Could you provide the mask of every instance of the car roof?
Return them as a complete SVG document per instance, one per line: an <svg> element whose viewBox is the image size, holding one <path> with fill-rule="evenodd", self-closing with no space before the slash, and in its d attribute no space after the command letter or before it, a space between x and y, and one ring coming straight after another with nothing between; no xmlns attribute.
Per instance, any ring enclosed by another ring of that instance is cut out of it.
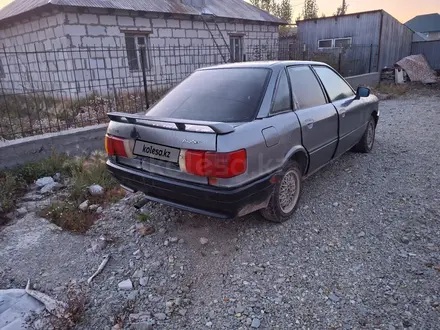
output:
<svg viewBox="0 0 440 330"><path fill-rule="evenodd" d="M196 70L199 71L215 69L241 68L278 68L293 65L322 65L329 66L326 64L321 62L309 61L256 61L252 62L244 62L230 63L213 66L203 68Z"/></svg>

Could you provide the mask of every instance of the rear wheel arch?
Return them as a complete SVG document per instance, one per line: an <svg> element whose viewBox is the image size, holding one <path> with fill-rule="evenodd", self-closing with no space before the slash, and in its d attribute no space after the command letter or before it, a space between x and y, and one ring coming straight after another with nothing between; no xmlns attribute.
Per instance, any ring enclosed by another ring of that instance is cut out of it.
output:
<svg viewBox="0 0 440 330"><path fill-rule="evenodd" d="M306 150L302 147L294 147L288 155L287 162L293 161L297 162L300 167L301 167L302 173L304 176L306 173L308 168L309 162L308 154L307 154Z"/></svg>

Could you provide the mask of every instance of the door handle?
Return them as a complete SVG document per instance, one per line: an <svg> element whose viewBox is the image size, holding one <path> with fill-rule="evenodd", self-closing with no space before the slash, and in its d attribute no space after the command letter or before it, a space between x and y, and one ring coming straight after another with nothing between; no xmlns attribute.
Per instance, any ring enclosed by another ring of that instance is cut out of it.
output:
<svg viewBox="0 0 440 330"><path fill-rule="evenodd" d="M346 114L347 110L345 108L343 109L342 109L339 111L340 115L344 118Z"/></svg>
<svg viewBox="0 0 440 330"><path fill-rule="evenodd" d="M312 119L306 119L304 122L310 130L311 129L312 129L314 125L314 120Z"/></svg>

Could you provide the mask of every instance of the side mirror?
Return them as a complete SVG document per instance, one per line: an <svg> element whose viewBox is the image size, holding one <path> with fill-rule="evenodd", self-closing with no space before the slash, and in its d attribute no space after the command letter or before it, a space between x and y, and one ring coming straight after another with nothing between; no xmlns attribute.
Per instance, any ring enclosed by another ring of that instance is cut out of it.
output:
<svg viewBox="0 0 440 330"><path fill-rule="evenodd" d="M365 87L358 87L356 95L357 99L359 99L365 97L369 97L370 93L370 89Z"/></svg>

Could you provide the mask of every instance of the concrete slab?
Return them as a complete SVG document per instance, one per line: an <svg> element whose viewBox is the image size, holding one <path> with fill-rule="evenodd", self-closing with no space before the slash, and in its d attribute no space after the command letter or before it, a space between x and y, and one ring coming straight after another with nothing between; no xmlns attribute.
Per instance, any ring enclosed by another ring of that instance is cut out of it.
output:
<svg viewBox="0 0 440 330"><path fill-rule="evenodd" d="M25 289L12 289L8 290L0 290L0 330L23 330L27 329L26 324L26 318L33 313L39 314L45 309L44 305L32 297L26 294Z"/></svg>

